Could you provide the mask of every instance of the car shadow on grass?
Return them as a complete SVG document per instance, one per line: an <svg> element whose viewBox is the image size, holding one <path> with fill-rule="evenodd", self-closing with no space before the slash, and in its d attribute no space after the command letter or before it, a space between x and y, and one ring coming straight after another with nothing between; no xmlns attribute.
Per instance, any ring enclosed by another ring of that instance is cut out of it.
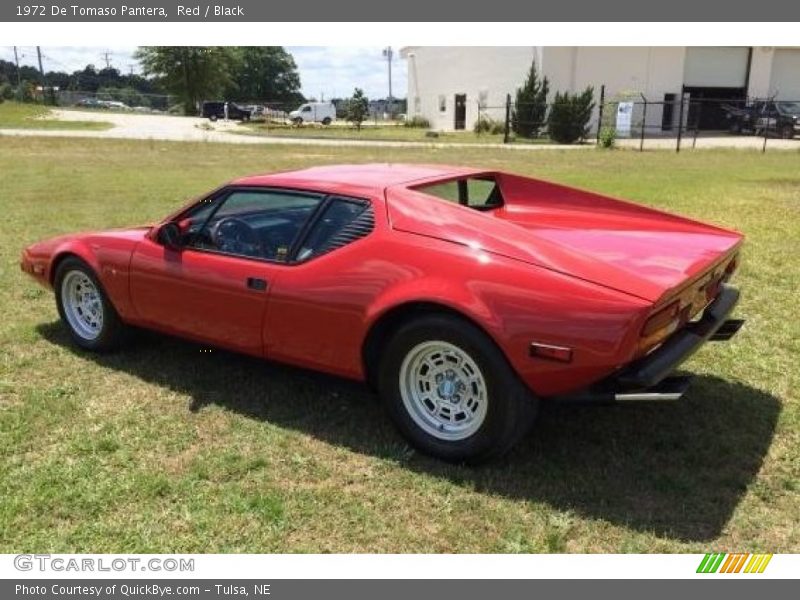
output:
<svg viewBox="0 0 800 600"><path fill-rule="evenodd" d="M412 452L390 425L374 395L361 384L217 350L208 351L196 344L143 332L125 350L111 354L88 354L74 348L59 322L38 326L42 337L108 369L118 370L192 398L187 410L197 412L212 404L251 418L308 434L326 442L396 462L411 470L436 476L477 491L515 499L546 503L555 508L680 541L707 541L718 537L749 485L753 482L772 441L780 409L779 399L743 383L700 375L680 402L612 407L565 406L545 403L533 432L503 460L475 468L451 465Z"/></svg>

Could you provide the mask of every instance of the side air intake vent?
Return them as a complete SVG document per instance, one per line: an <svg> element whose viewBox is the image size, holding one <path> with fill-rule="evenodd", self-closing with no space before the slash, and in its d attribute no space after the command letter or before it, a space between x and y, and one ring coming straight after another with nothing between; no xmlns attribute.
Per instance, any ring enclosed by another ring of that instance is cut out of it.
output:
<svg viewBox="0 0 800 600"><path fill-rule="evenodd" d="M374 212L371 204L367 204L366 208L354 219L345 225L327 241L316 255L321 255L344 246L364 237L374 230Z"/></svg>

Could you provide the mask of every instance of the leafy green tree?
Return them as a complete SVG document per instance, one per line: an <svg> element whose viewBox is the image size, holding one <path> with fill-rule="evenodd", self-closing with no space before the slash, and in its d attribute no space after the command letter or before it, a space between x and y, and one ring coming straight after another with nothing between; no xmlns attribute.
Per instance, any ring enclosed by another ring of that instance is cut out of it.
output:
<svg viewBox="0 0 800 600"><path fill-rule="evenodd" d="M556 93L548 117L548 133L553 140L559 143L570 144L586 138L589 132L588 126L595 104L593 98L593 87L589 86L581 94Z"/></svg>
<svg viewBox="0 0 800 600"><path fill-rule="evenodd" d="M512 129L519 136L528 138L537 136L540 130L545 124L547 105L547 96L549 92L549 82L546 76L539 80L535 60L531 64L528 75L523 86L517 90L515 100L514 108L512 112Z"/></svg>
<svg viewBox="0 0 800 600"><path fill-rule="evenodd" d="M151 46L139 48L134 56L139 60L146 75L159 77L164 88L180 98L186 114L195 114L200 101L215 99L220 96L234 85L233 74L237 71L239 57L235 48L216 46L200 47L182 46Z"/></svg>
<svg viewBox="0 0 800 600"><path fill-rule="evenodd" d="M265 46L263 47L238 47L234 49L237 58L232 76L232 85L228 92L228 99L245 101L272 101L290 104L298 104L303 102L303 97L300 91L301 84L297 66L291 54L280 46Z"/></svg>
<svg viewBox="0 0 800 600"><path fill-rule="evenodd" d="M367 98L364 94L363 90L355 87L353 96L347 101L347 120L355 125L358 130L360 130L362 123L367 119L369 110L369 103Z"/></svg>

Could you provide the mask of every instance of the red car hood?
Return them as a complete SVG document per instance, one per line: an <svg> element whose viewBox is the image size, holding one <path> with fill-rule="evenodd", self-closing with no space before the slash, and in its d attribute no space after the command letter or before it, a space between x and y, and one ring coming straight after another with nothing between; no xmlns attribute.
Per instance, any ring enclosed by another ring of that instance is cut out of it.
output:
<svg viewBox="0 0 800 600"><path fill-rule="evenodd" d="M566 187L502 174L499 179L505 202L504 207L484 212L433 199L429 196L412 190L387 190L391 222L395 229L443 239L471 246L574 276L655 302L710 269L733 253L742 239L741 234L637 205Z"/></svg>

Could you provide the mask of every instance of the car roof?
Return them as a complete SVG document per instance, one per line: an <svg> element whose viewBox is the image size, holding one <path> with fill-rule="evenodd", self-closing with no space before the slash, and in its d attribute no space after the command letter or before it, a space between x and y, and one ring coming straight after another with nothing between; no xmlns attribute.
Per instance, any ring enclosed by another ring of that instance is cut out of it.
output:
<svg viewBox="0 0 800 600"><path fill-rule="evenodd" d="M488 172L472 168L443 165L385 163L374 163L372 164L338 165L319 166L300 170L244 177L231 181L232 185L275 187L288 187L340 193L358 193L381 194L388 187L417 184L430 181L444 180Z"/></svg>

